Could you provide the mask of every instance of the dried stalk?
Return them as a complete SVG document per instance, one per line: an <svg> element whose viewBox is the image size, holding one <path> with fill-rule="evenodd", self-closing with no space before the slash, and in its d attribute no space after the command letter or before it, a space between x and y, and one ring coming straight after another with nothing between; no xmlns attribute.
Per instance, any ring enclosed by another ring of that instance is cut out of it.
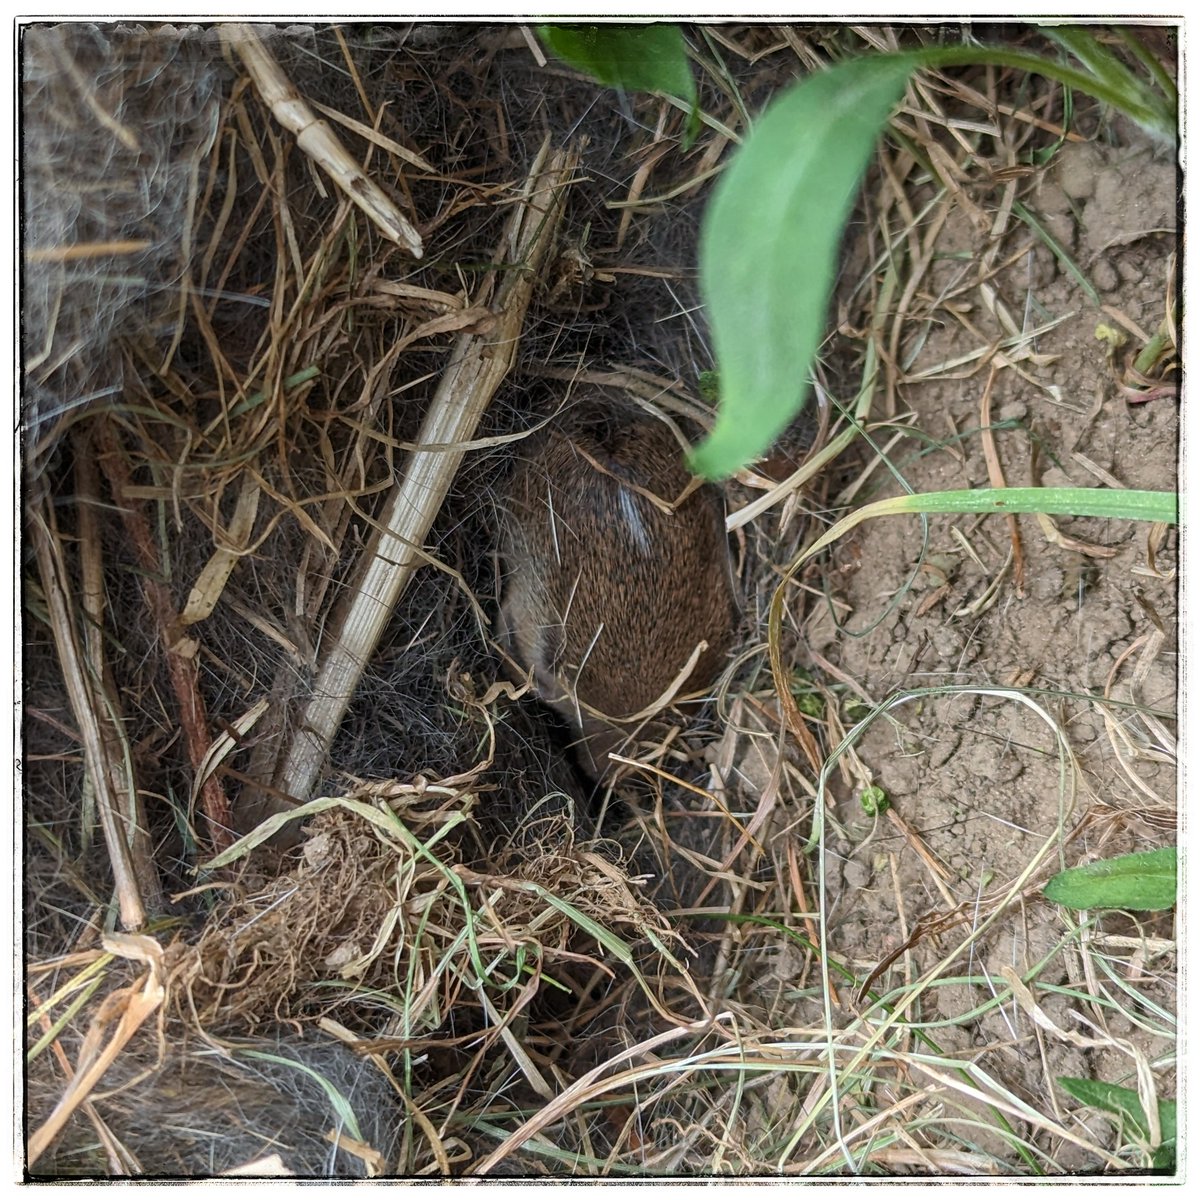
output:
<svg viewBox="0 0 1200 1200"><path fill-rule="evenodd" d="M31 1166L52 1143L71 1115L86 1100L105 1073L138 1030L161 1006L165 997L161 946L147 935L108 935L103 941L106 950L131 960L144 962L149 969L135 985L112 992L98 1008L80 1050L74 1072L58 1104L44 1123L30 1134L28 1145L28 1162Z"/></svg>
<svg viewBox="0 0 1200 1200"><path fill-rule="evenodd" d="M119 697L104 650L105 608L106 595L100 551L102 541L96 516L100 488L94 449L86 430L77 435L75 461L82 605L84 616L84 648L93 694L93 709L101 736L113 796L122 798L121 811L128 824L131 861L144 903L153 912L163 911L164 905L161 883L153 860L153 850L132 763L132 752L125 731Z"/></svg>
<svg viewBox="0 0 1200 1200"><path fill-rule="evenodd" d="M350 201L357 205L386 237L419 259L423 254L423 243L420 235L375 182L368 177L349 155L330 126L316 115L282 71L252 25L231 22L220 27L222 40L238 53L261 96L277 121L295 135L297 145L325 170Z"/></svg>
<svg viewBox="0 0 1200 1200"><path fill-rule="evenodd" d="M69 601L70 586L55 526L52 503L43 479L39 479L30 506L31 518L29 522L44 596L67 694L78 729L88 773L97 794L99 815L113 873L121 924L130 931L143 927L146 916L129 850L130 839L112 785L104 739L97 716L98 711L80 649Z"/></svg>
<svg viewBox="0 0 1200 1200"><path fill-rule="evenodd" d="M128 494L130 487L127 465L112 422L104 416L98 420L96 438L102 466L123 519L142 571L142 592L161 641L172 686L178 705L180 722L192 767L198 776L202 773L211 748L206 709L200 688L196 658L198 643L186 635L167 588L161 581L161 560L142 505ZM206 817L210 842L217 853L233 842L233 824L228 799L218 778L209 774L200 789L200 805Z"/></svg>
<svg viewBox="0 0 1200 1200"><path fill-rule="evenodd" d="M354 691L401 594L423 557L420 548L439 510L463 456L460 445L471 440L481 416L512 365L529 300L556 233L563 192L575 167L576 155L562 150L550 155L547 142L539 153L495 256L495 261L521 265L508 272L492 299L493 278L487 281L471 306L491 304L498 319L487 335L463 334L458 339L419 435L420 445L446 448L417 450L410 456L403 484L395 491L380 519L383 532L376 532L358 585L333 635L310 701L283 760L276 787L295 798L307 799Z"/></svg>

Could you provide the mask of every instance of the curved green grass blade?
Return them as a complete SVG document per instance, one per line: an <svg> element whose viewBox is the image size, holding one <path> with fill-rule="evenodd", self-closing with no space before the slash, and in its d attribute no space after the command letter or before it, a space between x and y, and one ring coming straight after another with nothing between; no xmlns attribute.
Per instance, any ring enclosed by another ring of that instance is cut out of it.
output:
<svg viewBox="0 0 1200 1200"><path fill-rule="evenodd" d="M1084 516L1175 524L1178 519L1178 500L1175 493L1101 488L1005 488L915 494L875 502L855 511L836 523L805 552L805 558L811 557L864 521L873 517L915 513L1007 514L1036 513L1064 516Z"/></svg>
<svg viewBox="0 0 1200 1200"><path fill-rule="evenodd" d="M1124 103L1118 102L1119 107L1134 109L1152 109L1164 97L1142 79L1138 77L1088 30L1080 26L1045 27L1044 32L1052 40L1074 55L1095 78L1114 95L1124 98Z"/></svg>
<svg viewBox="0 0 1200 1200"><path fill-rule="evenodd" d="M677 98L694 109L697 93L682 34L677 26L666 24L596 25L539 26L537 32L541 41L553 54L605 85L630 91L662 92Z"/></svg>
<svg viewBox="0 0 1200 1200"><path fill-rule="evenodd" d="M712 435L692 454L692 470L711 479L727 476L767 447L805 403L809 386L808 371L819 344L834 279L841 234L882 127L902 92L915 62L911 55L849 61L806 78L769 107L726 171L705 213L700 250L700 272L721 380L722 402Z"/></svg>
<svg viewBox="0 0 1200 1200"><path fill-rule="evenodd" d="M1043 893L1053 902L1072 909L1116 908L1140 911L1161 911L1174 906L1177 893L1177 855L1174 847L1130 854L1095 862L1059 873L1047 882Z"/></svg>
<svg viewBox="0 0 1200 1200"><path fill-rule="evenodd" d="M1173 144L1177 139L1178 105L1174 90L1154 89L1135 80L1133 88L1126 84L1131 77L1127 71L1118 78L1112 73L1097 74L1093 69L1082 70L1034 54L991 46L960 45L932 47L915 54L917 65L936 69L968 65L990 65L1039 75L1086 94L1125 113L1146 131L1166 144Z"/></svg>
<svg viewBox="0 0 1200 1200"><path fill-rule="evenodd" d="M313 1067L289 1056L254 1050L238 1048L235 1052L235 1056L272 1063L304 1073L316 1082L325 1094L339 1122L356 1142L365 1143L365 1139L353 1108L349 1101L338 1088Z"/></svg>

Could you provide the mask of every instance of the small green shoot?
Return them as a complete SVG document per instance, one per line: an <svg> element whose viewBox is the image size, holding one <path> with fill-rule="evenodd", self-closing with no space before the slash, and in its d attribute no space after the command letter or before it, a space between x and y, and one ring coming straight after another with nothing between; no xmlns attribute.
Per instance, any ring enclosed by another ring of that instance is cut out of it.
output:
<svg viewBox="0 0 1200 1200"><path fill-rule="evenodd" d="M700 372L697 378L697 385L701 396L707 403L715 405L720 399L720 388L719 373L709 370Z"/></svg>
<svg viewBox="0 0 1200 1200"><path fill-rule="evenodd" d="M1072 909L1125 909L1137 911L1158 911L1171 908L1176 903L1177 885L1177 856L1175 848L1168 847L1098 861L1062 872L1050 879L1044 890L1046 897L1053 902Z"/></svg>
<svg viewBox="0 0 1200 1200"><path fill-rule="evenodd" d="M790 691L801 714L819 720L824 715L825 707L824 700L814 685L812 676L806 671L798 669L793 673Z"/></svg>
<svg viewBox="0 0 1200 1200"><path fill-rule="evenodd" d="M864 788L860 796L860 804L864 812L871 817L876 817L885 813L890 806L890 801L885 790L877 785L870 785Z"/></svg>
<svg viewBox="0 0 1200 1200"><path fill-rule="evenodd" d="M1164 327L1153 335L1136 357L1133 364L1134 371L1144 376L1148 376L1155 368L1163 357L1175 348L1169 331Z"/></svg>

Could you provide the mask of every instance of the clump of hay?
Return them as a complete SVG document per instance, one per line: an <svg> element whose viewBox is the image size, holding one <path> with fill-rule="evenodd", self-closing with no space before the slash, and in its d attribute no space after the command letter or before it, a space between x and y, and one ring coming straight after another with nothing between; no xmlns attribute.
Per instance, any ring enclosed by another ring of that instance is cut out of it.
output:
<svg viewBox="0 0 1200 1200"><path fill-rule="evenodd" d="M598 955L592 965L604 971L605 950L652 934L672 942L671 930L614 859L611 844L576 842L571 822L558 813L545 817L511 849L493 849L481 864L473 816L477 796L456 786L386 783L357 785L342 796L319 799L286 816L269 821L213 861L214 870L236 862L287 821L305 821L304 840L279 873L256 881L246 877L209 917L200 938L173 970L173 980L203 1025L218 1019L249 1023L295 1015L280 1004L313 1005L329 1013L357 1003L360 992L405 996L402 1037L423 1036L441 1027L446 1013L478 1008L483 1017L511 1022L536 994L541 974ZM312 985L332 979L344 985L325 994ZM580 952L580 932L597 942L589 953ZM488 1045L501 1031L492 1028L483 1038Z"/></svg>
<svg viewBox="0 0 1200 1200"><path fill-rule="evenodd" d="M75 1054L75 1078L95 1063L115 1064L102 1093L69 1088L30 1139L36 1156L55 1146L43 1170L79 1173L97 1166L81 1124L87 1115L116 1159L134 1171L142 1157L157 1174L201 1170L206 1152L213 1170L246 1166L273 1143L268 1127L289 1124L284 1169L311 1174L315 1158L333 1170L336 1160L322 1145L330 1095L341 1093L323 1067L345 1076L372 1063L380 1074L350 1113L367 1106L375 1123L373 1139L365 1139L355 1119L346 1118L342 1149L370 1173L419 1171L448 1161L446 1128L470 1124L469 1099L517 1078L528 1095L549 1102L556 1092L542 1055L528 1053L522 1033L549 986L582 1002L601 979L637 981L647 1004L662 1009L642 968L649 946L675 971L679 938L622 866L611 845L575 841L570 822L554 813L526 832L520 844L479 858L470 789L424 782L360 784L342 796L316 800L286 819L304 822L303 841L274 872L252 854L286 818L266 823L212 863L214 871L243 865L194 938L178 939L161 951L155 941L108 941L105 957L84 956L60 967L84 966L57 993L70 996L118 953L145 954L150 971L138 984L112 987ZM181 1120L211 1110L230 1122L229 1096L238 1111L256 1114L245 1136L217 1136L208 1150ZM318 1021L351 1042L350 1048L329 1045L294 1031ZM402 1149L396 1149L388 1115L407 1109L416 1122ZM144 1138L146 1119L134 1119L144 1104L163 1108L166 1127ZM53 1090L44 1053L32 1075L44 1109ZM412 1086L440 1119L436 1126L409 1096ZM410 1084L402 1088L388 1063L398 1057ZM69 1117L75 1122L64 1139L57 1136ZM192 1086L192 1113L183 1097ZM354 1038L351 1028L375 1030Z"/></svg>

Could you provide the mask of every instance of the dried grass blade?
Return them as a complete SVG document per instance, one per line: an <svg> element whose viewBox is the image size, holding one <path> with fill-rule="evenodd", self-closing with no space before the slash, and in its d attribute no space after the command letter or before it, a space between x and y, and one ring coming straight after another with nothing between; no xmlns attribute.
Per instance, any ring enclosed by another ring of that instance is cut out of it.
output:
<svg viewBox="0 0 1200 1200"><path fill-rule="evenodd" d="M583 1075L555 1099L532 1115L495 1150L473 1166L471 1174L486 1175L514 1150L534 1138L536 1134L571 1111L577 1101L588 1098L590 1094L602 1094L605 1089L603 1084L593 1088L606 1072L624 1062L631 1062L641 1056L648 1056L661 1045L684 1037L705 1033L711 1026L712 1022L704 1021L663 1031L625 1050Z"/></svg>
<svg viewBox="0 0 1200 1200"><path fill-rule="evenodd" d="M395 156L420 170L432 175L438 175L436 168L418 154L408 149L375 129L320 103L313 102L312 107L322 114Z"/></svg>
<svg viewBox="0 0 1200 1200"><path fill-rule="evenodd" d="M991 405L993 385L999 368L993 363L981 397L980 412L980 437L988 472L990 484L993 489L1004 489L1007 485L996 447L991 425ZM1015 591L1019 600L1025 597L1024 579L1024 555L1016 516L1008 515L1007 520L1009 525L1012 550L1012 566Z"/></svg>
<svg viewBox="0 0 1200 1200"><path fill-rule="evenodd" d="M79 1062L82 1067L72 1079L56 1107L43 1124L30 1136L28 1144L28 1162L31 1166L50 1145L73 1112L83 1103L120 1052L146 1020L161 1006L166 992L162 978L162 950L156 941L143 935L114 935L105 938L105 948L130 959L144 961L149 968L138 987L124 988L108 997L97 1013L81 1048ZM105 1029L119 1011L120 1019L107 1045L100 1045Z"/></svg>
<svg viewBox="0 0 1200 1200"><path fill-rule="evenodd" d="M257 513L261 493L253 476L248 473L242 476L242 487L226 537L231 546L220 546L199 574L191 590L180 620L180 625L187 626L202 620L211 615L235 566L247 548Z"/></svg>
<svg viewBox="0 0 1200 1200"><path fill-rule="evenodd" d="M262 698L231 725L230 729L219 734L213 741L194 775L191 802L194 807L205 784L225 759L239 748L238 743L270 707L270 700Z"/></svg>
<svg viewBox="0 0 1200 1200"><path fill-rule="evenodd" d="M178 619L169 590L163 582L159 551L142 505L129 495L131 480L121 444L113 422L105 416L97 420L96 442L114 500L118 506L143 573L141 584L146 606L161 641L192 768L198 772L211 745L206 706L200 686L196 656L199 646L195 640L181 635ZM232 817L227 796L218 779L209 775L200 790L211 842L218 850L232 841Z"/></svg>
<svg viewBox="0 0 1200 1200"><path fill-rule="evenodd" d="M131 863L143 902L150 911L162 911L163 895L133 764L133 754L126 732L126 722L105 652L104 636L106 600L102 554L103 541L97 518L100 501L99 477L92 443L85 430L77 433L75 470L78 493L77 511L84 633L83 645L95 715L102 738L112 795L120 801L120 810L129 830L129 850Z"/></svg>

